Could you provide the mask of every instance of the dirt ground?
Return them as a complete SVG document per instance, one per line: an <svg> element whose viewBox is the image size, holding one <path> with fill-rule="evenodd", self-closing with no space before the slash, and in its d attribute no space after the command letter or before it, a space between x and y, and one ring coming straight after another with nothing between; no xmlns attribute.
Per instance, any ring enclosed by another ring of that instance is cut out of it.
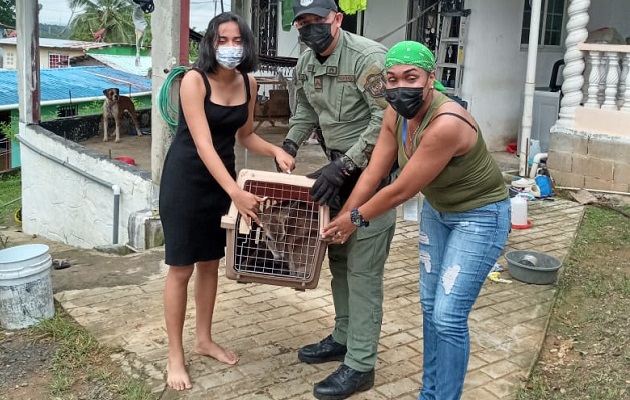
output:
<svg viewBox="0 0 630 400"><path fill-rule="evenodd" d="M47 399L49 391L48 385L52 377L50 369L56 348L56 344L48 338L39 340L31 334L21 331L12 332L0 331L0 399L4 400L23 399Z"/></svg>
<svg viewBox="0 0 630 400"><path fill-rule="evenodd" d="M630 318L628 312L630 308L630 219L608 210L591 207L587 210L569 259L565 261L560 284L561 290L552 315L545 342L541 351L540 357L526 390L521 392L519 400L557 399L566 400L615 400L630 399Z"/></svg>

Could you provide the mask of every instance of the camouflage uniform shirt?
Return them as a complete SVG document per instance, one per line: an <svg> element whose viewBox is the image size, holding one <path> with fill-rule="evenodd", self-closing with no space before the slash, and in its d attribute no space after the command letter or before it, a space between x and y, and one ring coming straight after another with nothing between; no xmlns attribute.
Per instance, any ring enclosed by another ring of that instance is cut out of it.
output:
<svg viewBox="0 0 630 400"><path fill-rule="evenodd" d="M290 120L290 128L287 138L299 145L312 134L315 125L320 125L327 149L340 151L348 156L361 168L365 168L368 162L380 131L384 107L388 106L384 96L385 83L384 74L384 63L387 49L379 43L361 36L340 30L340 37L331 55L321 64L314 51L306 49L299 58L295 73L297 104L295 113Z"/></svg>

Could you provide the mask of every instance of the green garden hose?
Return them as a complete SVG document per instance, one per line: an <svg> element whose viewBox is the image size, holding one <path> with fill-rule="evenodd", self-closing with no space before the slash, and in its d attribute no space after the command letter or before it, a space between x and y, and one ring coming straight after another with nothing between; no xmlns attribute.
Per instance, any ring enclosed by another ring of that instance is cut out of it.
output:
<svg viewBox="0 0 630 400"><path fill-rule="evenodd" d="M160 114L166 123L169 125L172 135L175 135L178 123L178 108L175 107L170 100L170 91L172 83L179 75L183 75L190 68L182 66L175 66L170 72L166 78L164 83L161 88L158 95L158 107Z"/></svg>

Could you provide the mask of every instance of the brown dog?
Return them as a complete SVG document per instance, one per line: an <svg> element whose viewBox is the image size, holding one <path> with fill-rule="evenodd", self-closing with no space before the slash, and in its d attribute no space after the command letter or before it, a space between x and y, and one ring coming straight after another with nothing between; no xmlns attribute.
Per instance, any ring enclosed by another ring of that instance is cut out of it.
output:
<svg viewBox="0 0 630 400"><path fill-rule="evenodd" d="M103 107L103 124L104 136L103 141L108 141L108 122L109 118L114 118L115 124L115 142L120 142L120 127L121 119L125 110L129 112L132 121L136 130L138 136L142 135L138 121L137 115L134 104L129 97L119 95L119 88L110 88L103 90L105 100Z"/></svg>

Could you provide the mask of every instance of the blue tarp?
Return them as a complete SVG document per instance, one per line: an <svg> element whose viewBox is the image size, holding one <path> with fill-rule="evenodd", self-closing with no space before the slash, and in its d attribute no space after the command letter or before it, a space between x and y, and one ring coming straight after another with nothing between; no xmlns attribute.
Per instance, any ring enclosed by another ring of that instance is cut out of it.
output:
<svg viewBox="0 0 630 400"><path fill-rule="evenodd" d="M151 91L151 79L103 66L85 66L68 68L46 69L40 71L41 87L41 101L61 100L103 96L103 89L115 87L119 88L122 95ZM17 81L17 70L0 70L0 106L14 104L18 104Z"/></svg>

